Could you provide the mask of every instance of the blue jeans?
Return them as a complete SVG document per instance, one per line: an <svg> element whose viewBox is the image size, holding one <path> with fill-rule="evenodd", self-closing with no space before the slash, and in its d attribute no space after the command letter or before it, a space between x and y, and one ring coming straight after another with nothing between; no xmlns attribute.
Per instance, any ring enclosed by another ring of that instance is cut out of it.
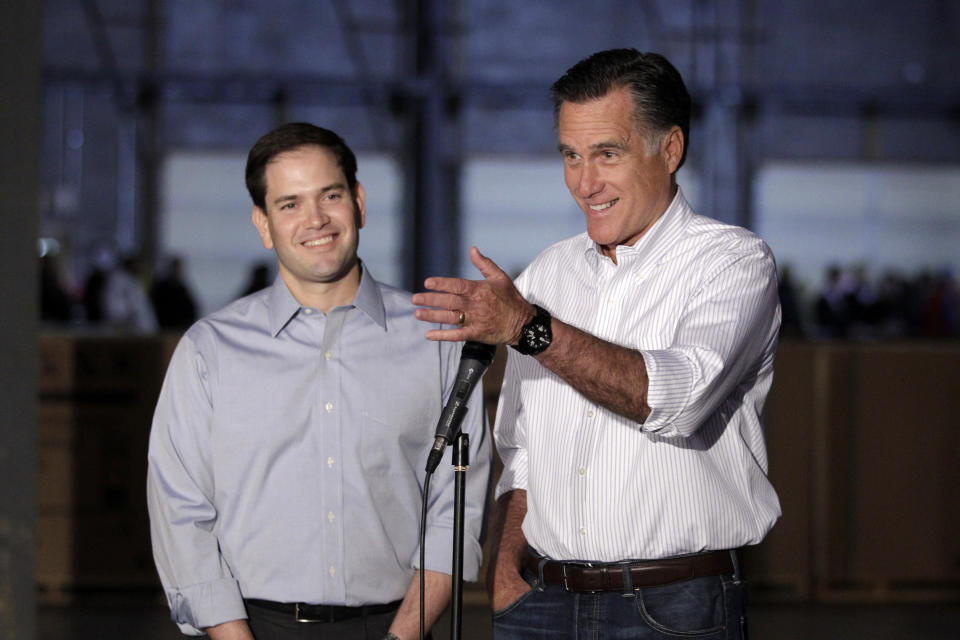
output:
<svg viewBox="0 0 960 640"><path fill-rule="evenodd" d="M575 640L615 640L619 639L658 640L686 638L716 640L743 640L747 638L745 608L745 583L732 575L702 577L662 586L640 588L633 596L625 597L622 592L567 593L561 585L542 585L534 572L525 571L524 577L533 589L505 609L493 613L494 639L499 640L525 640L569 638Z"/></svg>

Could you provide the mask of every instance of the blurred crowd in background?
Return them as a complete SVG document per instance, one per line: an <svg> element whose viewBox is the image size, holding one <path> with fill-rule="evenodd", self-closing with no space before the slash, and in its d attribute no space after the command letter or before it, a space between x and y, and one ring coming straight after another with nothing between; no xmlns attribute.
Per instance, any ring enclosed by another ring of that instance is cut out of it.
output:
<svg viewBox="0 0 960 640"><path fill-rule="evenodd" d="M906 339L948 339L960 337L960 292L957 281L949 268L906 274L887 269L877 277L871 277L867 268L861 265L837 265L827 267L821 286L811 293L794 278L789 267L784 267L780 273L779 291L783 316L781 337L800 338L873 340Z"/></svg>
<svg viewBox="0 0 960 640"><path fill-rule="evenodd" d="M134 333L152 333L163 330L183 331L198 319L198 305L185 273L186 268L182 259L176 256L167 257L152 273L146 270L139 256L127 255L115 260L105 253L78 284L71 284L61 273L57 253L48 253L40 258L41 287L40 292L41 321L48 326L97 328ZM237 299L270 285L271 272L268 263L258 263L251 266L246 283L236 294Z"/></svg>
<svg viewBox="0 0 960 640"><path fill-rule="evenodd" d="M797 339L851 339L860 340L960 338L960 286L950 269L928 270L908 275L889 270L872 279L867 268L857 265L827 267L821 286L813 290L796 280L788 265L781 269L779 291L783 314L782 337ZM158 330L184 330L198 318L198 306L188 282L183 261L175 256L167 258L150 274L137 256L129 255L117 260L101 259L89 272L79 286L65 284L55 253L41 257L41 309L43 322L48 325L95 327L149 334ZM246 283L235 297L246 295L271 284L271 271L266 263L251 264Z"/></svg>

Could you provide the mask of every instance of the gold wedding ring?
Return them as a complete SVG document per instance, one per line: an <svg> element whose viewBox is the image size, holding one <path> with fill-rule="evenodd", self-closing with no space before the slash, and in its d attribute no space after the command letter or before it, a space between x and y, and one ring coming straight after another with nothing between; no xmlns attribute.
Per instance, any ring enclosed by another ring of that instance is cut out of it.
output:
<svg viewBox="0 0 960 640"><path fill-rule="evenodd" d="M464 312L460 310L458 320L458 324L462 325L465 323L466 317Z"/></svg>

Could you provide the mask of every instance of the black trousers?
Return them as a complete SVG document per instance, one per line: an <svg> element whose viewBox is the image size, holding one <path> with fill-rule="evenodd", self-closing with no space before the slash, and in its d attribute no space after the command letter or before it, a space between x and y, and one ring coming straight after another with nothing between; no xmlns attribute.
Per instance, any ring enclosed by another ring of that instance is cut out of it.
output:
<svg viewBox="0 0 960 640"><path fill-rule="evenodd" d="M334 622L297 622L293 616L258 606L247 602L248 623L256 640L382 640L387 633L397 611L360 616Z"/></svg>

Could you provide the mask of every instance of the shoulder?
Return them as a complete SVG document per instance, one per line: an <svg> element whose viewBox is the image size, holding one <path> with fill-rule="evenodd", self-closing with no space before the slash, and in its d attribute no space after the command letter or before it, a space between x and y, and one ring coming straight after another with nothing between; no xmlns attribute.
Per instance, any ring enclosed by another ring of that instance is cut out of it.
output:
<svg viewBox="0 0 960 640"><path fill-rule="evenodd" d="M772 269L776 269L773 254L768 245L754 232L743 227L726 223L698 214L693 214L676 248L678 254L687 254L689 259L701 263L707 272L715 272L744 259L759 261L767 264Z"/></svg>
<svg viewBox="0 0 960 640"><path fill-rule="evenodd" d="M561 263L575 256L583 255L592 246L592 242L585 231L577 235L557 242L543 250L534 260L530 265L541 264Z"/></svg>
<svg viewBox="0 0 960 640"><path fill-rule="evenodd" d="M383 350L379 353L387 360L402 359L407 370L413 370L420 366L420 371L440 371L455 367L458 361L460 343L430 340L425 337L425 333L432 329L450 328L451 326L425 322L416 318L415 312L418 307L412 303L412 293L406 289L381 282L374 279L383 304L384 312L385 331L376 333L375 340L383 340Z"/></svg>
<svg viewBox="0 0 960 640"><path fill-rule="evenodd" d="M583 260L586 253L592 246L592 242L586 232L577 235L555 243L545 249L533 259L520 275L518 282L568 269L572 266Z"/></svg>
<svg viewBox="0 0 960 640"><path fill-rule="evenodd" d="M270 289L269 287L231 302L220 309L204 316L195 322L185 333L181 341L190 341L199 352L215 350L217 343L225 339L227 335L241 334L247 331L262 333L268 332L268 297Z"/></svg>
<svg viewBox="0 0 960 640"><path fill-rule="evenodd" d="M412 293L405 289L374 280L383 305L386 334L385 338L390 340L394 346L400 341L404 343L411 342L417 344L430 342L423 337L425 332L434 328L441 328L441 325L428 323L418 320L415 316L416 307L412 302Z"/></svg>
<svg viewBox="0 0 960 640"><path fill-rule="evenodd" d="M374 279L374 282L379 292L385 308L388 313L395 310L406 310L412 313L415 308L411 301L412 293L405 289L392 285L384 283Z"/></svg>

